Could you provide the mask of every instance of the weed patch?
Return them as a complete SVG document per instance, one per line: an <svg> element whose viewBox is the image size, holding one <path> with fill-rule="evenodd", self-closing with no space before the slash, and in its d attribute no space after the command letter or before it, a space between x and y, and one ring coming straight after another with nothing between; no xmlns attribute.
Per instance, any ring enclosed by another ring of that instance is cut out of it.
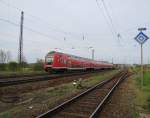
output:
<svg viewBox="0 0 150 118"><path fill-rule="evenodd" d="M150 111L150 95L147 100L147 104L148 102L147 106L149 113Z"/></svg>

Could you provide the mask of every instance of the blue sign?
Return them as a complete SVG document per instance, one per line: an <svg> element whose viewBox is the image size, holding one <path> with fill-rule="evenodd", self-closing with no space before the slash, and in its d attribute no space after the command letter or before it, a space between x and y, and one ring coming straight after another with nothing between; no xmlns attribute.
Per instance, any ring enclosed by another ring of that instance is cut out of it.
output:
<svg viewBox="0 0 150 118"><path fill-rule="evenodd" d="M150 38L147 36L142 32L140 32L135 38L135 39L138 43L143 44Z"/></svg>

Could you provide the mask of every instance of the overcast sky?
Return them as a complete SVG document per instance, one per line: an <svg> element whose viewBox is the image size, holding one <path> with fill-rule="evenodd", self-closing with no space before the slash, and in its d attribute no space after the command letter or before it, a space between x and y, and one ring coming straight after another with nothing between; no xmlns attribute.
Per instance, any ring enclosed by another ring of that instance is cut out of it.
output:
<svg viewBox="0 0 150 118"><path fill-rule="evenodd" d="M76 55L91 58L91 50L87 47L93 47L95 50L95 59L99 60L112 61L112 58L115 63L140 63L140 45L133 39L138 33L138 27L147 27L146 35L150 36L150 0L103 0L105 4L103 4L102 0L83 0L0 0L0 49L3 49L7 51L11 51L11 53L13 60L17 59L18 50L19 28L21 10L25 11L24 12L24 33L23 37L24 41L24 55L28 62L35 62L37 58L43 58L48 51L55 50ZM144 63L150 63L150 39L144 45ZM117 35L120 34L119 40Z"/></svg>

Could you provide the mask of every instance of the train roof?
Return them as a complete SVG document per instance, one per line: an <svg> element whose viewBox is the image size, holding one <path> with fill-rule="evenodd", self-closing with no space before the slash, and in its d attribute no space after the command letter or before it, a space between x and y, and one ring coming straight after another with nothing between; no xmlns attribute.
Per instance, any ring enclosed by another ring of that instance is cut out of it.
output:
<svg viewBox="0 0 150 118"><path fill-rule="evenodd" d="M64 53L55 51L51 51L47 54L52 54L56 53L63 54L67 54L67 55L72 57L73 58L83 59L96 62L99 63L107 64L111 64L111 63L104 61L100 61L94 60L87 58L82 57L73 55L71 54Z"/></svg>

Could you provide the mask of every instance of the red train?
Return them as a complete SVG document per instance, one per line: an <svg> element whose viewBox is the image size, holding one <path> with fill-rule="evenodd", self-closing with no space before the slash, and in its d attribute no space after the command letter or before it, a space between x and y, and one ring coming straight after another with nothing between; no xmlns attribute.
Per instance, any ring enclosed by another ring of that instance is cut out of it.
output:
<svg viewBox="0 0 150 118"><path fill-rule="evenodd" d="M63 71L72 70L88 70L105 69L109 69L113 68L113 64L112 64L105 62L97 61L85 58L72 55L58 52L54 51L49 52L46 56L45 59L44 67L45 71L50 72L62 71L63 73Z"/></svg>

